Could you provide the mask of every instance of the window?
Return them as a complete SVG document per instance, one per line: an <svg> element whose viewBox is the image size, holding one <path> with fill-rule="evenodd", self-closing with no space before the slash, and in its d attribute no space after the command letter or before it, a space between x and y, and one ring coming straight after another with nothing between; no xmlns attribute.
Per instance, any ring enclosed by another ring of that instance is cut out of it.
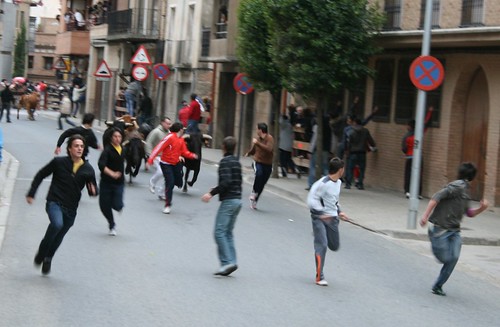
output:
<svg viewBox="0 0 500 327"><path fill-rule="evenodd" d="M383 29L386 30L399 30L400 28L401 5L400 0L386 0L384 10L386 14L386 20Z"/></svg>
<svg viewBox="0 0 500 327"><path fill-rule="evenodd" d="M377 107L379 108L374 118L377 121L384 121L388 122L390 118L390 110L392 94L393 82L395 67L395 59L381 59L376 62L375 66L376 74L374 82L374 87L373 104L372 108Z"/></svg>
<svg viewBox="0 0 500 327"><path fill-rule="evenodd" d="M218 39L227 38L227 32L228 10L228 0L220 0L218 14L216 24L216 38Z"/></svg>
<svg viewBox="0 0 500 327"><path fill-rule="evenodd" d="M412 83L409 76L409 69L413 59L401 59L398 64L397 83L397 93L396 102L395 121L396 123L405 124L410 120L415 118L415 114L416 110L418 89ZM434 110L431 120L431 126L438 127L439 123L440 110L442 91L442 87L437 88L439 89L427 92L426 107L433 106ZM441 59L438 60L445 66L445 61Z"/></svg>
<svg viewBox="0 0 500 327"><path fill-rule="evenodd" d="M34 56L28 56L28 69L33 69L34 67Z"/></svg>
<svg viewBox="0 0 500 327"><path fill-rule="evenodd" d="M53 57L43 57L44 66L43 64L44 69L49 70L51 70L53 67Z"/></svg>
<svg viewBox="0 0 500 327"><path fill-rule="evenodd" d="M484 0L462 0L462 16L461 25L462 27L479 26L483 26L484 4Z"/></svg>
<svg viewBox="0 0 500 327"><path fill-rule="evenodd" d="M440 0L432 0L432 5L431 28L440 28L439 24L440 12ZM423 29L424 28L425 14L427 0L422 0L421 3L420 27Z"/></svg>

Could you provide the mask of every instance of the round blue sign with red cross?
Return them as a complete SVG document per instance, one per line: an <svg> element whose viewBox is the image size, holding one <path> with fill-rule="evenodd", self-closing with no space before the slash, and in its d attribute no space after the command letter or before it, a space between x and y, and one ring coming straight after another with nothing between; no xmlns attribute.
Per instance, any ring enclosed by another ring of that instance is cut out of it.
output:
<svg viewBox="0 0 500 327"><path fill-rule="evenodd" d="M443 66L437 58L430 56L420 56L412 62L409 70L411 82L419 89L425 91L430 91L435 89L439 87L442 83L444 79L444 70Z"/></svg>
<svg viewBox="0 0 500 327"><path fill-rule="evenodd" d="M237 74L233 81L233 85L235 90L239 93L243 95L249 94L249 93L253 92L254 89L248 78L247 74L243 73L238 73L240 74Z"/></svg>
<svg viewBox="0 0 500 327"><path fill-rule="evenodd" d="M153 66L153 74L155 78L156 79L160 80L164 80L167 79L170 74L170 71L167 65L165 64L160 63Z"/></svg>

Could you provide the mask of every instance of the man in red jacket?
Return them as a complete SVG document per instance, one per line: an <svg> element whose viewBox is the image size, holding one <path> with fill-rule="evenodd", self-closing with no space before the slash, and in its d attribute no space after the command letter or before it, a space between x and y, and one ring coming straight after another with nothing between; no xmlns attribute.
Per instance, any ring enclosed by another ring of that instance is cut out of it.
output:
<svg viewBox="0 0 500 327"><path fill-rule="evenodd" d="M198 124L201 118L201 108L200 104L197 99L197 94L193 93L190 97L191 99L191 103L189 104L190 112L188 120L188 124L186 132L189 134L199 132Z"/></svg>
<svg viewBox="0 0 500 327"><path fill-rule="evenodd" d="M176 122L170 127L170 132L153 150L149 157L147 164L152 165L155 157L161 154L160 165L165 181L165 206L162 213L168 214L171 212L172 198L174 185L182 188L182 177L183 177L181 161L184 161L184 158L193 159L198 159L197 155L189 151L186 146L184 139L181 137L183 133L183 127L180 122Z"/></svg>
<svg viewBox="0 0 500 327"><path fill-rule="evenodd" d="M183 100L182 103L182 107L179 111L178 116L179 121L181 122L184 128L187 128L190 114L190 108L187 103L187 102Z"/></svg>

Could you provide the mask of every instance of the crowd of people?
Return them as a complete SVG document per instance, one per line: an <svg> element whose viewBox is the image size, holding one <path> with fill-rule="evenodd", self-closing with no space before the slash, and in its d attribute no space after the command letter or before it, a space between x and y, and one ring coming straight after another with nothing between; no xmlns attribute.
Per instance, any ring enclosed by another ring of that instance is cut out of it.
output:
<svg viewBox="0 0 500 327"><path fill-rule="evenodd" d="M86 30L90 27L106 23L109 11L111 8L111 1L104 0L106 1L98 1L95 5L87 7L86 9L75 9L67 8L63 15L63 16L67 31L81 30L82 31ZM57 14L56 19L60 21L61 16Z"/></svg>

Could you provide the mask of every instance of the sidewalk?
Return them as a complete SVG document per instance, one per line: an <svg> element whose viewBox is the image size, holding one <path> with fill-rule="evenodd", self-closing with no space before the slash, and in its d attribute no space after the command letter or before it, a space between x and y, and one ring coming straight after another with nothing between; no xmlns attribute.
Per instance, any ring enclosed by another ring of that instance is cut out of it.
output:
<svg viewBox="0 0 500 327"><path fill-rule="evenodd" d="M419 201L416 229L407 229L408 222L409 202L402 192L375 189L368 187L364 190L342 188L340 201L342 209L351 217L352 223L370 231L398 239L421 240L428 241L427 228L421 228L418 222L429 200L425 198ZM500 246L500 208L491 207L486 211L472 220L464 216L462 224L462 231L463 245L474 245ZM270 178L264 190L268 190L290 199L305 206L308 193L305 189L307 185L307 175L299 179L294 175L289 174L288 178ZM0 168L0 177L8 175L15 176L18 164L14 158L4 151L4 163ZM222 156L221 149L203 148L203 163L215 164L219 162ZM243 167L244 179L250 186L253 182L254 171L251 167L253 158L241 157L240 160ZM37 114L53 119L58 119L59 112L51 110L39 110ZM9 182L5 184L2 179L0 185L0 201L4 201L2 195L8 195L7 190L3 191L5 187L9 188ZM93 128L97 131L103 131L107 126L102 123L98 126L96 122ZM0 210L0 229L3 228L5 222L2 218L6 210ZM9 157L13 164L9 166Z"/></svg>
<svg viewBox="0 0 500 327"><path fill-rule="evenodd" d="M352 223L368 230L395 238L421 240L428 240L427 229L419 226L418 221L426 207L429 200L425 198L420 201L417 219L417 229L407 229L409 202L402 192L398 193L392 191L373 189L367 186L366 190L350 189L342 189L340 201L341 206L351 219ZM500 211L496 208L490 208L486 211L472 220L464 216L462 227L462 233L463 243L469 245L479 245L500 246ZM307 185L307 175L299 179L295 175L289 174L287 178L270 178L264 190L269 190L291 199L306 206L306 201L308 193L305 189ZM203 148L203 161L207 163L218 163L222 156L221 149ZM252 159L247 157L240 157L244 172L244 180L251 184L253 180L254 171L251 167Z"/></svg>

